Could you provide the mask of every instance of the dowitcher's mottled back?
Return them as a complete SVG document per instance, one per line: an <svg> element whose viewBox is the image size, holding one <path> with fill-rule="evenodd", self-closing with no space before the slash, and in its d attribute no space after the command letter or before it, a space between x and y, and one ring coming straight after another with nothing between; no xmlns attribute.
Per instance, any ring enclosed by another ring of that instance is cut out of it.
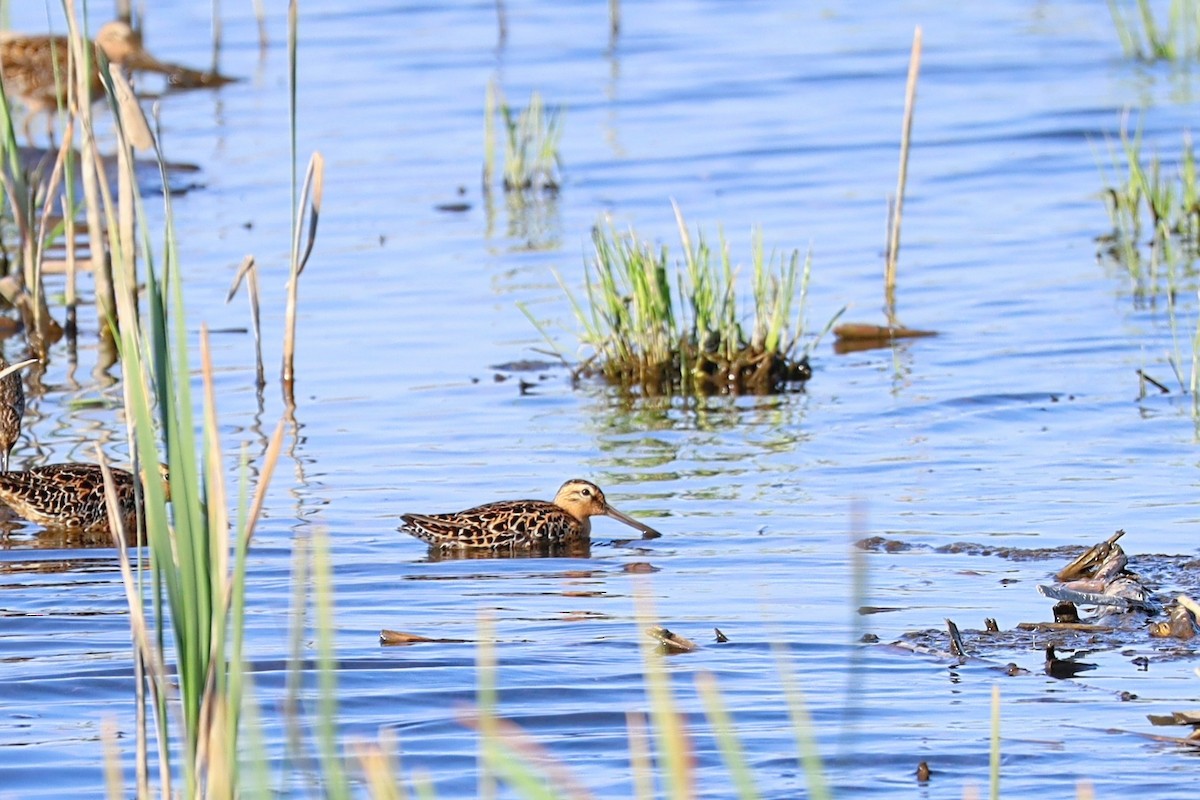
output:
<svg viewBox="0 0 1200 800"><path fill-rule="evenodd" d="M84 531L88 533L106 532L109 528L103 477L100 466L90 464L67 463L42 466L28 470L0 473L0 500L20 516L48 528ZM136 523L135 477L127 471L113 468L112 473L121 514L126 531L134 531Z"/></svg>
<svg viewBox="0 0 1200 800"><path fill-rule="evenodd" d="M25 397L20 372L12 372L0 379L0 471L7 472L9 468L9 460L10 454L20 435L25 406ZM7 368L10 364L0 356L0 370Z"/></svg>
<svg viewBox="0 0 1200 800"><path fill-rule="evenodd" d="M7 95L20 97L27 108L26 133L28 137L29 120L38 113L51 114L65 96L65 86L70 48L68 37L58 35L25 35L8 32L0 34L0 65ZM220 86L233 80L217 74L201 72L158 60L144 49L140 34L122 21L113 21L102 26L97 33L94 45L95 51L104 55L111 64L130 70L165 74L171 86L182 88L211 87ZM104 89L98 71L94 68L89 78L89 101L103 97Z"/></svg>
<svg viewBox="0 0 1200 800"><path fill-rule="evenodd" d="M70 48L67 36L57 35L25 35L8 32L0 35L0 64L7 94L21 97L31 114L53 111L64 94ZM125 23L117 21L101 26L93 46L114 64L121 64L143 52L140 36ZM98 73L94 73L88 79L93 100L104 92Z"/></svg>
<svg viewBox="0 0 1200 800"><path fill-rule="evenodd" d="M497 550L553 546L588 538L590 534L590 516L608 516L641 531L649 537L659 536L658 531L618 511L609 504L598 486L585 480L575 479L562 484L553 502L537 500L518 500L489 503L459 512L436 514L404 514L401 529L442 550L465 548L483 548Z"/></svg>

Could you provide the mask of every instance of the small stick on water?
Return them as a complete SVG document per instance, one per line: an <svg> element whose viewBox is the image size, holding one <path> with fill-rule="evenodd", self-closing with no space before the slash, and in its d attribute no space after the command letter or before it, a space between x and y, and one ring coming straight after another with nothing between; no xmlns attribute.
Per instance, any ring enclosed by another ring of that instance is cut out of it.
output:
<svg viewBox="0 0 1200 800"><path fill-rule="evenodd" d="M220 11L220 4L219 0L211 0L212 36L212 53L211 72L215 75L220 73L219 68L222 33L222 23Z"/></svg>
<svg viewBox="0 0 1200 800"><path fill-rule="evenodd" d="M956 624L950 618L945 618L950 639L950 651L952 655L963 658L967 657L966 649Z"/></svg>
<svg viewBox="0 0 1200 800"><path fill-rule="evenodd" d="M496 4L498 31L497 49L500 50L504 48L507 40L507 31L508 31L506 10L504 0L496 0Z"/></svg>
<svg viewBox="0 0 1200 800"><path fill-rule="evenodd" d="M906 183L908 158L910 145L912 122L920 63L922 35L921 29L919 25L915 29L907 79L898 181L888 240L887 255L885 271L885 309L890 327L896 325L895 305L896 268L898 257L903 203Z"/></svg>
<svg viewBox="0 0 1200 800"><path fill-rule="evenodd" d="M1142 382L1150 384L1159 390L1163 394L1170 393L1170 389L1158 381L1151 377L1139 368L1136 372Z"/></svg>

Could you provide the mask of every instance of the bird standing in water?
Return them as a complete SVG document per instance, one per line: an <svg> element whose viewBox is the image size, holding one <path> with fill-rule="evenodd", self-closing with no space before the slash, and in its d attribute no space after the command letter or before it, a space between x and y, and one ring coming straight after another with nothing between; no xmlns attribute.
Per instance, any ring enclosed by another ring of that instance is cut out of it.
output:
<svg viewBox="0 0 1200 800"><path fill-rule="evenodd" d="M646 538L657 538L661 533L610 506L601 489L589 481L574 478L563 484L552 502L537 500L520 500L493 502L458 512L435 514L404 514L401 529L441 550L464 549L517 549L555 546L586 539L590 536L590 517L607 516L643 532Z"/></svg>

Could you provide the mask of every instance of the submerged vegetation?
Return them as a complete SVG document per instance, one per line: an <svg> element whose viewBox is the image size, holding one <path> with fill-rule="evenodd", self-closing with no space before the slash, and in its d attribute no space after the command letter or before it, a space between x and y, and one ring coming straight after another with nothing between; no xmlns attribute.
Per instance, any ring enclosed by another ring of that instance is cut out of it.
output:
<svg viewBox="0 0 1200 800"><path fill-rule="evenodd" d="M1162 161L1158 155L1144 156L1140 128L1131 135L1125 125L1121 132L1121 155L1112 154L1116 175L1102 193L1113 232L1100 238L1101 256L1118 265L1130 278L1133 297L1144 304L1164 298L1172 336L1172 350L1165 356L1181 392L1191 396L1190 410L1194 421L1200 427L1200 298L1193 294L1198 290L1196 261L1200 254L1200 188L1197 184L1197 164L1190 135L1184 134L1180 158L1172 163ZM1186 313L1195 318L1182 326L1194 330L1190 337L1181 331L1181 299L1190 295L1198 300ZM1139 369L1139 392L1144 397L1147 382L1166 394L1171 390ZM1189 340L1191 355L1185 356L1183 342Z"/></svg>
<svg viewBox="0 0 1200 800"><path fill-rule="evenodd" d="M579 374L599 374L612 383L647 394L771 393L801 387L811 374L808 358L812 343L801 352L811 255L802 259L798 249L779 256L765 253L761 231L754 234L751 256L752 306L747 315L736 289L738 273L723 235L715 254L700 230L693 238L677 205L675 211L683 255L683 263L673 262L666 246L659 248L639 238L635 231L619 232L610 219L592 230L594 255L586 271L586 307L571 297L584 342L594 353L578 370Z"/></svg>
<svg viewBox="0 0 1200 800"><path fill-rule="evenodd" d="M1166 164L1155 154L1147 158L1143 153L1140 129L1131 134L1124 128L1121 133L1121 157L1112 155L1117 175L1104 190L1103 196L1113 230L1102 242L1106 254L1130 273L1137 293L1143 295L1178 291L1182 279L1194 275L1193 263L1200 248L1200 189L1197 185L1197 168L1191 139L1185 135L1179 160L1172 165Z"/></svg>
<svg viewBox="0 0 1200 800"><path fill-rule="evenodd" d="M502 183L505 193L523 195L556 194L560 187L559 171L561 164L559 151L562 129L562 110L558 108L547 108L538 92L532 92L528 106L518 111L510 106L496 80L488 84L485 106L485 161L483 173L484 192L490 191L493 180L496 146L495 120L498 114L502 121L503 147L503 162Z"/></svg>
<svg viewBox="0 0 1200 800"><path fill-rule="evenodd" d="M1125 56L1149 61L1178 61L1200 57L1200 0L1170 0L1165 24L1156 19L1150 0L1108 0L1109 9Z"/></svg>

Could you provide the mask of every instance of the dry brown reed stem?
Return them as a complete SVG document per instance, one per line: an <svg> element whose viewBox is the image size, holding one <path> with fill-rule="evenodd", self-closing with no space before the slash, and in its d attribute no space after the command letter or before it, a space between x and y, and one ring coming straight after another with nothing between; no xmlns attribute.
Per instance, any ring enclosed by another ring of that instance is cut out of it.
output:
<svg viewBox="0 0 1200 800"><path fill-rule="evenodd" d="M43 346L34 349L44 354L44 346L49 340L50 313L45 297L43 281L44 248L47 240L48 229L55 198L63 178L66 156L73 144L73 127L68 127L64 133L63 142L59 149L50 178L46 185L38 232L36 238L36 249L33 263L27 266L28 284L34 295L34 314L36 337Z"/></svg>
<svg viewBox="0 0 1200 800"><path fill-rule="evenodd" d="M64 224L65 268L65 296L66 314L65 327L69 342L74 343L77 333L77 291L76 228L74 212L66 195L61 200L61 214ZM70 349L74 352L73 343Z"/></svg>
<svg viewBox="0 0 1200 800"><path fill-rule="evenodd" d="M121 257L121 268L135 270L137 251L135 225L136 204L132 155L133 150L151 150L155 144L145 116L129 82L120 70L112 70L110 74L119 132L117 153L118 169L118 232ZM136 274L131 274L128 283L130 290L136 293Z"/></svg>
<svg viewBox="0 0 1200 800"><path fill-rule="evenodd" d="M260 50L264 55L269 45L269 38L266 20L266 14L263 0L253 0L254 11L257 23L258 35L258 39Z"/></svg>
<svg viewBox="0 0 1200 800"><path fill-rule="evenodd" d="M218 417L208 325L202 325L200 337L201 374L204 393L205 443L207 472L205 480L211 560L220 605L211 615L210 646L201 715L205 727L198 738L198 761L207 780L208 795L214 797L234 797L236 787L225 783L234 774L226 744L237 734L231 729L231 716L236 717L239 710L229 708L227 689L222 689L219 671L242 668L237 659L227 665L225 656L230 615L236 589L230 562L232 526L228 517L228 505L222 472L224 461L220 446ZM271 438L262 463L259 479L237 546L239 557L243 561L264 506L267 491L282 448L285 426L281 420Z"/></svg>
<svg viewBox="0 0 1200 800"><path fill-rule="evenodd" d="M358 744L351 747L359 762L368 790L367 795L374 800L408 800L403 781L399 779L401 768L396 757L396 735L387 729L380 729L378 744Z"/></svg>
<svg viewBox="0 0 1200 800"><path fill-rule="evenodd" d="M634 797L638 800L654 800L654 782L646 716L639 712L627 711L626 715L630 754L630 760L634 791Z"/></svg>
<svg viewBox="0 0 1200 800"><path fill-rule="evenodd" d="M503 49L507 41L508 28L506 8L503 0L496 0L496 5L498 33L497 49Z"/></svg>
<svg viewBox="0 0 1200 800"><path fill-rule="evenodd" d="M229 668L240 669L240 664L226 664L224 659L226 630L232 591L229 566L230 530L222 470L222 459L218 431L215 393L212 377L213 371L207 325L202 324L199 339L203 393L205 464L209 471L204 477L210 546L211 577L217 584L214 594L220 605L210 613L209 653L200 710L201 729L197 735L197 763L201 772L206 778L207 790L212 797L234 797L234 787L228 784L231 766L227 761L223 744L233 734L228 729L229 716L225 707L228 698L219 690L218 671Z"/></svg>
<svg viewBox="0 0 1200 800"><path fill-rule="evenodd" d="M501 747L509 750L522 760L541 769L552 789L552 796L575 798L585 800L594 796L563 763L556 759L522 727L511 721L492 716L491 712L481 710L477 716L466 710L458 710L457 715L458 721L466 727L479 733L485 739L484 746Z"/></svg>
<svg viewBox="0 0 1200 800"><path fill-rule="evenodd" d="M670 681L664 665L664 656L656 651L649 637L640 637L640 648L643 660L647 699L651 708L651 726L657 748L658 764L666 776L664 780L673 800L689 800L696 795L694 783L695 773L691 742L682 716L677 712ZM646 630L655 624L656 614L649 584L641 581L634 584L635 615L639 629Z"/></svg>
<svg viewBox="0 0 1200 800"><path fill-rule="evenodd" d="M210 71L215 75L220 74L219 65L222 35L223 31L219 0L211 0L212 36L212 58Z"/></svg>
<svg viewBox="0 0 1200 800"><path fill-rule="evenodd" d="M232 300L241 284L245 279L250 309L255 344L256 364L256 386L260 391L265 385L265 377L262 353L260 305L256 262L253 255L246 255L235 277L227 296L227 303Z"/></svg>
<svg viewBox="0 0 1200 800"><path fill-rule="evenodd" d="M891 216L885 270L885 310L890 328L896 326L895 300L896 271L899 249L903 205L906 182L912 123L920 64L922 41L922 27L916 26L914 33L907 80L897 189Z"/></svg>
<svg viewBox="0 0 1200 800"><path fill-rule="evenodd" d="M314 152L309 163L298 206L292 247L291 270L288 286L288 295L285 325L285 335L281 375L285 401L289 407L294 407L294 362L296 319L296 310L298 299L298 282L314 246L323 194L324 159L320 152ZM306 207L310 208L307 229L307 240L301 253L301 240L304 227L300 221Z"/></svg>
<svg viewBox="0 0 1200 800"><path fill-rule="evenodd" d="M127 536L110 467L100 445L96 444L97 461L103 476L110 531L118 554L118 562L129 611L129 623L136 659L140 661L146 673L146 682L151 687L152 703L157 707L164 699L158 693L165 684L166 671L160 650L152 645L138 583L134 579L129 557ZM159 747L159 771L162 782L162 797L172 797L170 769L165 750ZM143 727L139 732L139 772L144 771L146 748L144 739L145 731ZM143 684L139 682L137 689L139 707L143 704ZM139 788L143 780L139 776Z"/></svg>
<svg viewBox="0 0 1200 800"><path fill-rule="evenodd" d="M90 257L95 287L97 316L101 323L102 340L111 340L112 332L106 323L117 319L115 292L107 257L108 249L102 222L99 184L102 167L92 124L90 100L90 78L93 56L92 48L77 22L73 3L64 3L70 40L71 67L68 71L74 90L68 111L67 125L77 118L81 131L81 155L80 166L88 228Z"/></svg>
<svg viewBox="0 0 1200 800"><path fill-rule="evenodd" d="M113 800L125 797L125 793L121 771L120 752L117 743L118 734L115 722L110 717L101 721L100 732L104 755L104 769L106 793Z"/></svg>

